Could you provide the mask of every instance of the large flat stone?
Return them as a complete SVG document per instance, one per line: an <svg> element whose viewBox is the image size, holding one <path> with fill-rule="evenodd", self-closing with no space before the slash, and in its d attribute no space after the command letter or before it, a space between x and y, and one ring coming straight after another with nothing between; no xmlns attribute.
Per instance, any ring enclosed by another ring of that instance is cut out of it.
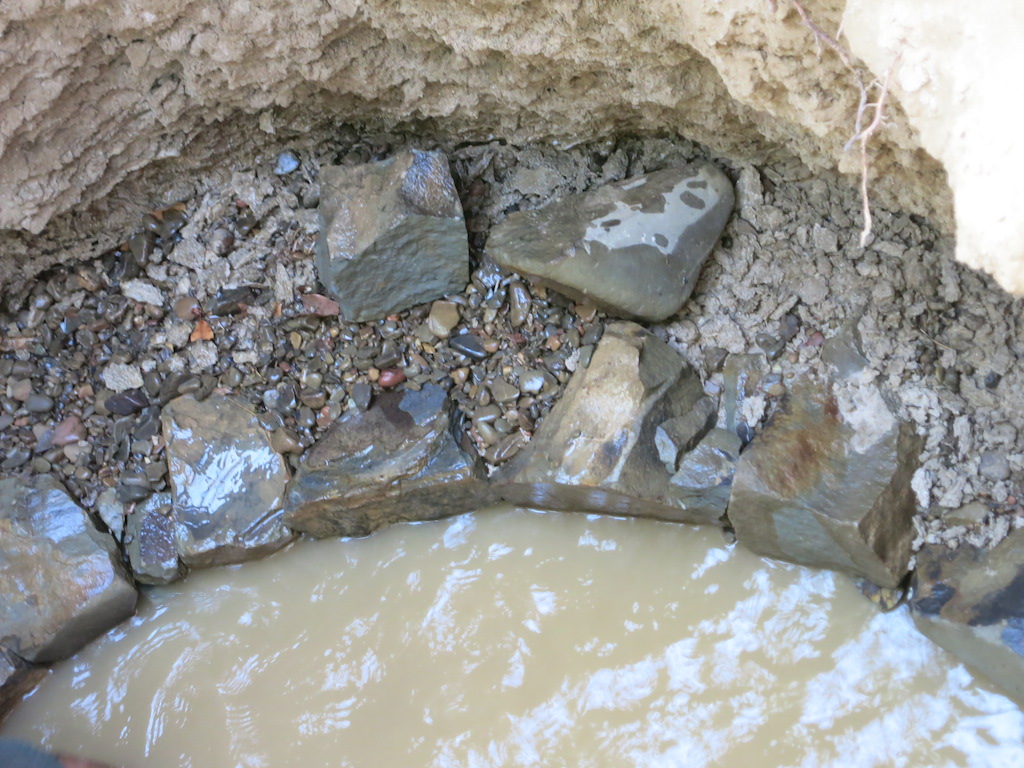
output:
<svg viewBox="0 0 1024 768"><path fill-rule="evenodd" d="M921 442L910 425L897 422L876 388L863 387L856 398L838 397L831 383L811 379L796 383L780 408L740 458L732 489L728 515L741 542L757 553L795 563L842 571L884 587L896 587L908 570L915 499L909 483L918 464Z"/></svg>
<svg viewBox="0 0 1024 768"><path fill-rule="evenodd" d="M305 453L289 489L286 522L291 528L320 538L332 536L365 536L384 526L399 522L439 519L488 506L493 500L477 457L462 452L452 432L452 405L443 388L428 383L419 391L393 391L380 394L366 412L353 410L333 424L317 443Z"/></svg>
<svg viewBox="0 0 1024 768"><path fill-rule="evenodd" d="M7 478L0 480L0 606L0 644L27 661L48 662L65 658L133 614L137 597L135 588L124 572L116 545L109 534L99 532L84 512L53 477L46 475L27 478Z"/></svg>
<svg viewBox="0 0 1024 768"><path fill-rule="evenodd" d="M918 629L935 642L982 672L1020 703L1024 705L1024 529L1012 533L1000 544L988 551L964 543L954 551L943 545L926 545L917 555L917 569L914 576L911 612Z"/></svg>
<svg viewBox="0 0 1024 768"><path fill-rule="evenodd" d="M652 518L691 523L718 523L723 510L712 511L694 485L672 483L675 466L667 467L659 455L656 437L659 426L691 413L704 394L698 377L678 353L634 322L620 322L609 324L587 368L575 373L562 396L521 453L492 477L492 483L503 499L522 506Z"/></svg>
<svg viewBox="0 0 1024 768"><path fill-rule="evenodd" d="M487 243L487 253L502 266L542 282L578 300L586 300L616 316L658 321L675 314L693 291L701 267L721 233L734 205L733 185L721 171L707 164L658 171L564 198L540 210L515 212L494 227Z"/></svg>
<svg viewBox="0 0 1024 768"><path fill-rule="evenodd" d="M265 556L288 543L293 536L282 522L284 499L289 473L284 458L271 447L269 435L252 412L228 397L215 395L199 402L190 395L172 400L161 413L175 520L175 541L181 561L192 568L241 562Z"/></svg>
<svg viewBox="0 0 1024 768"><path fill-rule="evenodd" d="M320 281L339 305L341 317L355 322L371 321L408 307L462 291L469 279L468 239L463 212L445 156L438 152L406 151L386 160L359 166L323 166L320 171L321 197L319 207L320 230L315 261Z"/></svg>

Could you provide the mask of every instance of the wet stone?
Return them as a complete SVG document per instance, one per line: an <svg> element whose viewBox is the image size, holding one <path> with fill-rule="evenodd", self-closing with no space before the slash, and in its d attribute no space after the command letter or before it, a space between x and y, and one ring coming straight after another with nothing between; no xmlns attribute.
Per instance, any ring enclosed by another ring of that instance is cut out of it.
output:
<svg viewBox="0 0 1024 768"><path fill-rule="evenodd" d="M350 411L330 427L321 439L304 454L289 490L286 523L295 530L321 538L332 536L365 536L382 527L398 522L437 519L481 508L493 500L477 458L458 447L453 432L452 404L442 387L427 383L418 391L392 391L381 393L367 411Z"/></svg>
<svg viewBox="0 0 1024 768"><path fill-rule="evenodd" d="M111 535L98 531L85 513L53 477L46 475L27 478L7 478L0 480L0 605L0 637L6 647L28 661L47 662L65 658L134 613L136 591L120 565L120 557Z"/></svg>
<svg viewBox="0 0 1024 768"><path fill-rule="evenodd" d="M438 338L448 338L452 329L460 322L461 315L458 305L448 301L434 301L426 322L431 333Z"/></svg>
<svg viewBox="0 0 1024 768"><path fill-rule="evenodd" d="M480 360L485 359L488 355L484 339L476 335L468 333L465 333L452 337L449 341L451 348L473 359Z"/></svg>
<svg viewBox="0 0 1024 768"><path fill-rule="evenodd" d="M154 494L145 504L138 505L127 518L125 541L130 564L137 582L154 585L167 584L180 579L184 571L179 560L175 536L175 519L170 493Z"/></svg>
<svg viewBox="0 0 1024 768"><path fill-rule="evenodd" d="M190 396L181 397L168 404L161 413L175 518L175 533L178 552L182 561L191 568L241 562L261 557L284 546L292 537L281 521L288 470L284 458L270 445L270 437L252 412L227 396L213 395L201 402Z"/></svg>
<svg viewBox="0 0 1024 768"><path fill-rule="evenodd" d="M132 389L113 395L105 401L105 407L111 413L122 416L130 415L138 412L149 405L149 400L145 393L142 389Z"/></svg>
<svg viewBox="0 0 1024 768"><path fill-rule="evenodd" d="M47 676L47 668L32 666L4 647L0 645L0 722L2 722L8 713L32 690Z"/></svg>
<svg viewBox="0 0 1024 768"><path fill-rule="evenodd" d="M740 542L759 554L800 564L842 571L884 587L895 587L906 573L914 531L912 521L916 502L909 482L918 465L921 442L910 425L899 423L873 384L865 387L855 398L839 397L834 385L808 378L798 383L757 438L743 454L736 473L728 512Z"/></svg>
<svg viewBox="0 0 1024 768"><path fill-rule="evenodd" d="M462 291L469 280L468 241L461 205L445 157L439 152L406 151L384 161L360 166L323 166L320 171L321 198L319 206L320 234L317 242L316 265L319 278L330 295L339 302L342 318L358 322L378 319L411 306Z"/></svg>
<svg viewBox="0 0 1024 768"><path fill-rule="evenodd" d="M494 487L504 500L526 507L644 517L691 523L717 523L721 513L709 514L705 505L686 501L679 488L670 484L671 474L659 458L654 439L657 427L671 419L687 415L704 394L698 376L675 350L635 323L623 322L609 324L588 368L576 374L532 438L511 461L492 476Z"/></svg>
<svg viewBox="0 0 1024 768"><path fill-rule="evenodd" d="M513 213L494 227L486 246L488 255L503 267L546 284L576 300L591 303L613 315L656 321L675 315L692 292L703 263L719 237L732 210L734 198L731 182L721 171L705 164L658 171L564 198L543 209Z"/></svg>
<svg viewBox="0 0 1024 768"><path fill-rule="evenodd" d="M953 551L942 544L925 546L917 555L917 569L914 574L911 613L918 629L935 642L982 672L1020 704L1024 704L1024 571L1024 530L1016 530L990 551L965 543Z"/></svg>
<svg viewBox="0 0 1024 768"><path fill-rule="evenodd" d="M107 527L111 534L117 541L121 541L124 531L125 506L118 498L114 489L107 489L97 496L96 508L100 518Z"/></svg>

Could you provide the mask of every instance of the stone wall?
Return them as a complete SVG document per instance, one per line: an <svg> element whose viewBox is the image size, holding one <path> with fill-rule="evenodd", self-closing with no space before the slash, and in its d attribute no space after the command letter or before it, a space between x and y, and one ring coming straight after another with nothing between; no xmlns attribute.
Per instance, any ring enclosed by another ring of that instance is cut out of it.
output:
<svg viewBox="0 0 1024 768"><path fill-rule="evenodd" d="M859 155L843 148L853 131L858 97L856 79L833 51L817 44L792 0L726 0L710 5L700 0L527 0L482 0L457 5L436 0L245 0L215 4L191 0L84 0L69 6L57 0L6 3L0 15L0 281L12 294L23 279L58 260L87 256L111 246L140 211L193 194L215 168L246 161L288 143L320 141L346 123L372 128L401 128L453 142L503 137L513 141L548 139L567 142L619 133L680 133L735 159L758 161L795 156L794 175L836 168L847 174L859 171ZM951 232L955 197L962 259L995 272L1008 289L1024 290L1012 267L1024 256L1020 227L989 203L1006 201L1005 186L978 199L976 179L994 166L1005 177L1023 164L1002 141L974 159L979 130L971 118L984 100L989 127L1008 108L986 90L967 100L962 94L973 52L987 47L984 26L1007 30L1024 26L1009 0L1005 19L990 11L963 37L959 18L969 13L950 0L919 29L911 0L805 0L806 12L825 31L845 25L853 49L877 73L885 73L896 50L902 53L884 129L871 146L872 189L878 202L925 215ZM997 52L1004 66L1021 53L1008 44ZM978 255L996 243L1005 265ZM941 55L946 44L959 52L952 64ZM853 59L865 82L872 72ZM953 196L946 184L946 169L954 183Z"/></svg>

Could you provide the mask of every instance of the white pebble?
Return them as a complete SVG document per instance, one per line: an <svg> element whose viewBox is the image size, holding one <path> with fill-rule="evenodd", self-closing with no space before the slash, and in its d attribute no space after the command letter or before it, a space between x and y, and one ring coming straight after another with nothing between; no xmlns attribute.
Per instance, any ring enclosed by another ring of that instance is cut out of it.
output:
<svg viewBox="0 0 1024 768"><path fill-rule="evenodd" d="M131 389L141 388L143 384L142 374L137 366L120 363L111 363L101 372L101 377L106 387L115 392L120 392Z"/></svg>
<svg viewBox="0 0 1024 768"><path fill-rule="evenodd" d="M218 351L216 346L213 342L207 341L199 341L190 345L188 349L189 366L192 371L200 371L205 370L213 366L218 361Z"/></svg>
<svg viewBox="0 0 1024 768"><path fill-rule="evenodd" d="M122 282L121 286L122 292L127 298L147 304L158 306L163 306L165 300L162 291L151 284L145 281L138 279L130 279Z"/></svg>

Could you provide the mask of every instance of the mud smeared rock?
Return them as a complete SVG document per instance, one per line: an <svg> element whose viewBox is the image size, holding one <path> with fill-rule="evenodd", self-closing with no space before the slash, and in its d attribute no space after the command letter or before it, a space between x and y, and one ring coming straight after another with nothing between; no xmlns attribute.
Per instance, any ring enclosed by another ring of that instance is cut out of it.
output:
<svg viewBox="0 0 1024 768"><path fill-rule="evenodd" d="M868 579L882 587L895 587L905 575L911 552L915 506L910 480L917 466L921 443L910 425L897 423L880 399L843 411L832 386L807 379L799 384L741 457L735 477L728 514L740 540L755 552L787 561L837 570Z"/></svg>

